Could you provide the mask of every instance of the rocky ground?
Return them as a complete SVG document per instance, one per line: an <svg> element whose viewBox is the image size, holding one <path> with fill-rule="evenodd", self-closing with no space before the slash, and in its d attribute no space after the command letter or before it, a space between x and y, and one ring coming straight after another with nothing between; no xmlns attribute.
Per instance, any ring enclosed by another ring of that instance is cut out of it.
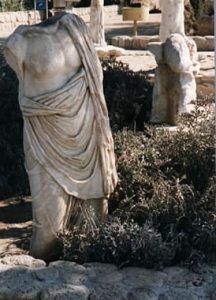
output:
<svg viewBox="0 0 216 300"><path fill-rule="evenodd" d="M30 257L25 255L7 257L0 260L0 299L5 300L66 300L70 299L77 300L216 300L216 294L215 290L216 284L216 267L210 266L203 266L193 271L191 271L186 268L174 267L166 268L160 271L129 267L120 269L113 265L94 263L79 265L72 262L58 261L51 263L47 267L42 260L35 260Z"/></svg>
<svg viewBox="0 0 216 300"><path fill-rule="evenodd" d="M31 203L30 198L20 199L15 198L13 199L8 199L0 201L0 257L5 257L6 255L19 254L27 253L29 246L31 231L32 224Z"/></svg>

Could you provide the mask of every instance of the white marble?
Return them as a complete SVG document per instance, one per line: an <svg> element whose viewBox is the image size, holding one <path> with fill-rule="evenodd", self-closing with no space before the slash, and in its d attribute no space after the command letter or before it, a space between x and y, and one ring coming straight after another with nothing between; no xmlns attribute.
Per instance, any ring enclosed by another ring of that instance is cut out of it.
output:
<svg viewBox="0 0 216 300"><path fill-rule="evenodd" d="M91 0L90 13L90 30L94 43L99 46L106 46L105 36L104 21L104 0Z"/></svg>
<svg viewBox="0 0 216 300"><path fill-rule="evenodd" d="M155 74L155 82L153 92L153 100L151 116L151 122L156 123L167 123L172 125L176 125L178 115L184 113L190 113L194 107L193 102L196 101L196 86L195 75L199 69L199 64L197 63L196 50L194 41L192 45L190 40L180 34L171 34L164 44L157 42L149 44L149 49L155 56L156 61L158 65Z"/></svg>
<svg viewBox="0 0 216 300"><path fill-rule="evenodd" d="M197 47L194 41L190 38L186 37L184 25L184 0L160 0L160 5L162 13L160 28L160 35L159 35L161 44L154 45L154 43L150 43L149 46L155 56L158 66L155 75L155 83L153 93L153 104L151 117L151 121L155 123L168 123L174 125L177 123L177 116L182 113L190 113L194 106L192 104L196 99L196 83L195 76L199 71L199 67L197 51ZM161 57L159 58L159 52Z"/></svg>
<svg viewBox="0 0 216 300"><path fill-rule="evenodd" d="M169 35L173 33L179 33L183 35L185 34L184 19L184 0L160 0L160 6L162 14L160 28L160 41L164 43L169 36Z"/></svg>
<svg viewBox="0 0 216 300"><path fill-rule="evenodd" d="M86 25L78 16L70 14L63 14L49 19L47 23L39 24L35 26L21 26L6 40L4 53L8 63L15 71L19 79L19 102L24 121L24 140L25 166L29 176L33 211L33 235L31 245L31 254L36 257L46 259L55 248L57 232L65 228L71 215L78 210L82 212L83 217L88 219L91 226L96 225L90 215L89 205L95 209L96 219L103 218L107 212L107 199L117 183L117 174L115 165L114 148L102 83L102 69Z"/></svg>

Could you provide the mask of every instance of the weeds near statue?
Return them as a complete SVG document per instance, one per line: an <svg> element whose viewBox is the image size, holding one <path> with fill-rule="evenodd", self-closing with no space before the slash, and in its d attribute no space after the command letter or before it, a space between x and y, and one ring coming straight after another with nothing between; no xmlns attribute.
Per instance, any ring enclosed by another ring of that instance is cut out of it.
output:
<svg viewBox="0 0 216 300"><path fill-rule="evenodd" d="M25 166L28 173L32 198L33 216L33 234L30 252L33 256L48 260L54 254L58 231L66 227L71 217L74 225L80 223L83 217L89 219L89 208L94 207L95 219L100 220L104 218L107 212L107 201L117 182L113 142L106 105L103 93L102 80L102 70L92 41L85 23L77 15L63 14L38 25L18 27L5 43L4 53L8 63L15 71L19 80L19 103L24 121L24 140ZM91 219L88 226L95 226L95 220Z"/></svg>

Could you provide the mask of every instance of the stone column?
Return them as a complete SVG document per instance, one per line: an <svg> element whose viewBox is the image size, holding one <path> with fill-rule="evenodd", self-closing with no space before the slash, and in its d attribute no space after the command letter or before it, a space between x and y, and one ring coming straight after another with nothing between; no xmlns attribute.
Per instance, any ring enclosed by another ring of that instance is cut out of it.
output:
<svg viewBox="0 0 216 300"><path fill-rule="evenodd" d="M168 38L170 34L175 33L181 33L179 34L185 35L184 21L184 0L160 0L160 7L162 12L162 16L160 28L160 41L163 42Z"/></svg>
<svg viewBox="0 0 216 300"><path fill-rule="evenodd" d="M90 15L90 29L93 40L96 45L101 46L106 46L105 36L104 29L104 12L103 8L104 4L104 0L91 0Z"/></svg>

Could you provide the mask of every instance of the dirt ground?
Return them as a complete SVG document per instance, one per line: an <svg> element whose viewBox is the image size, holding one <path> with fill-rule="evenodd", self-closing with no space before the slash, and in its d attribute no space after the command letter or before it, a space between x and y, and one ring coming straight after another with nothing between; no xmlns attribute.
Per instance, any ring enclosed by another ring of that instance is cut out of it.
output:
<svg viewBox="0 0 216 300"><path fill-rule="evenodd" d="M30 198L14 198L12 199L0 200L0 257L10 254L19 254L28 252L31 234L32 227L32 223L31 202Z"/></svg>

